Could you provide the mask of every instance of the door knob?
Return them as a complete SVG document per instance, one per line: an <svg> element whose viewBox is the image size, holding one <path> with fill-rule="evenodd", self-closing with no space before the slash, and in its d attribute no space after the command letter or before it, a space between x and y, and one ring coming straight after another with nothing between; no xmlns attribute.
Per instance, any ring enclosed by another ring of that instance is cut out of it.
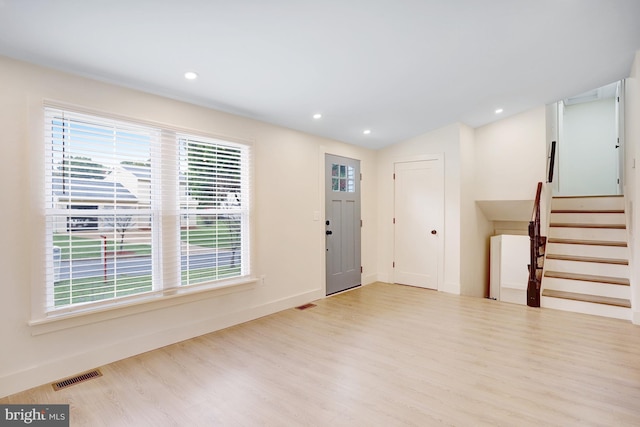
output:
<svg viewBox="0 0 640 427"><path fill-rule="evenodd" d="M434 229L435 230L431 230L431 234L434 235L438 234L436 233L438 232Z"/></svg>
<svg viewBox="0 0 640 427"><path fill-rule="evenodd" d="M326 235L332 235L332 231L331 230L327 230L326 233Z"/></svg>

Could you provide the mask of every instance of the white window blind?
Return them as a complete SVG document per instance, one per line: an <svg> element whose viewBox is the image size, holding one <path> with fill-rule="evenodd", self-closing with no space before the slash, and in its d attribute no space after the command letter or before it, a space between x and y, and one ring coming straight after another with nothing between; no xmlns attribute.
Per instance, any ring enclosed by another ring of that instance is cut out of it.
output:
<svg viewBox="0 0 640 427"><path fill-rule="evenodd" d="M247 228L248 220L248 187L247 183L248 147L214 139L182 135L178 135L180 151L180 201L182 253L182 284L193 284L208 280L215 280L247 274L248 260Z"/></svg>
<svg viewBox="0 0 640 427"><path fill-rule="evenodd" d="M169 288L217 281L248 274L248 146L207 138L194 137L161 127L101 117L50 107L45 107L45 134L46 290L46 312L68 310L127 297L150 295Z"/></svg>

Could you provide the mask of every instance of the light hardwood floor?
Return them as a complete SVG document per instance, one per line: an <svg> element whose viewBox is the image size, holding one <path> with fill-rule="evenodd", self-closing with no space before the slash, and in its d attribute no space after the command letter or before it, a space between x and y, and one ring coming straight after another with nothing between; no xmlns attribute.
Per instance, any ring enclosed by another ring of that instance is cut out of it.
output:
<svg viewBox="0 0 640 427"><path fill-rule="evenodd" d="M0 403L71 403L71 426L391 426L398 425L515 426L640 425L640 328L624 321L458 296L404 286L377 283L316 302L317 306L304 311L293 309L101 367L104 376L56 392L46 385L2 399Z"/></svg>

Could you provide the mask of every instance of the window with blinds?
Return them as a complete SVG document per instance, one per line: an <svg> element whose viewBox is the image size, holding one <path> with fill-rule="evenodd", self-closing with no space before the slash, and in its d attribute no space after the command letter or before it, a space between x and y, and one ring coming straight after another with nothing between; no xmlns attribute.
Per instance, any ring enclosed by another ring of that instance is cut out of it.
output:
<svg viewBox="0 0 640 427"><path fill-rule="evenodd" d="M46 265L47 277L45 313L71 309L133 296L155 295L166 289L210 282L248 275L248 146L209 138L189 136L168 128L96 116L50 107L45 107L45 159Z"/></svg>
<svg viewBox="0 0 640 427"><path fill-rule="evenodd" d="M213 139L191 137L187 135L178 135L180 154L180 197L182 256L181 278L183 284L193 284L208 280L213 280L247 274L245 270L247 263L242 262L247 258L246 232L248 219L247 182L247 147Z"/></svg>

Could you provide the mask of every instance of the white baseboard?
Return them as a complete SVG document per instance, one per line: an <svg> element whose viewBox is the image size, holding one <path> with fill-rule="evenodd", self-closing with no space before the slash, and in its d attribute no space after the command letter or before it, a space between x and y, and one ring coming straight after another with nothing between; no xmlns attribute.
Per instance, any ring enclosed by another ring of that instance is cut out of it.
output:
<svg viewBox="0 0 640 427"><path fill-rule="evenodd" d="M386 283L392 283L390 276L388 273L378 273L376 276L376 280L374 281L378 281Z"/></svg>
<svg viewBox="0 0 640 427"><path fill-rule="evenodd" d="M640 325L640 312L633 311L632 314L632 323L638 325Z"/></svg>
<svg viewBox="0 0 640 427"><path fill-rule="evenodd" d="M372 275L367 275L362 277L362 285L366 285L374 283L378 281L380 281L377 274L370 274Z"/></svg>
<svg viewBox="0 0 640 427"><path fill-rule="evenodd" d="M249 308L223 316L180 326L173 329L158 330L144 336L133 337L111 345L99 348L92 348L85 352L62 359L55 360L17 372L0 377L0 398L44 384L55 381L120 360L162 347L239 324L316 300L324 298L321 290L317 290L299 294L258 306Z"/></svg>
<svg viewBox="0 0 640 427"><path fill-rule="evenodd" d="M440 291L453 294L460 295L461 288L460 283L449 282L446 282L442 285L444 285L443 289L437 289Z"/></svg>

